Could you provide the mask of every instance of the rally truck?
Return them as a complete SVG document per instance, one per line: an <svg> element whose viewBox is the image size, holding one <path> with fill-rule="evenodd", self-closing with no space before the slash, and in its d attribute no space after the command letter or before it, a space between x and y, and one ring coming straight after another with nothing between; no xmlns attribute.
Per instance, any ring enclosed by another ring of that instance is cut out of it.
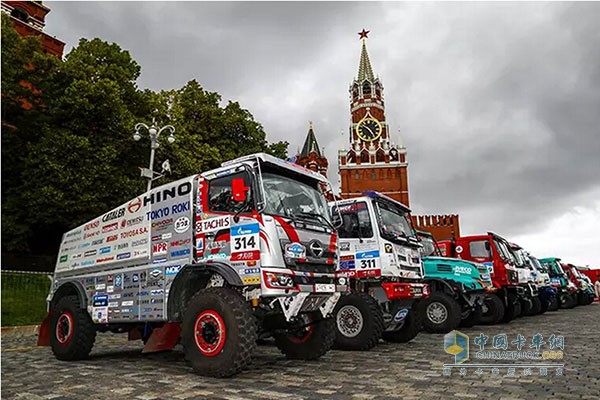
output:
<svg viewBox="0 0 600 400"><path fill-rule="evenodd" d="M556 311L559 307L559 301L558 288L561 284L555 285L551 280L547 268L541 264L537 258L526 252L526 256L532 269L532 277L540 286L539 296L542 303L542 312L549 311Z"/></svg>
<svg viewBox="0 0 600 400"><path fill-rule="evenodd" d="M572 264L568 263L569 264L563 265L570 279L578 288L577 293L577 299L578 305L588 305L592 303L595 297L594 287L588 284L588 280L581 274L576 266Z"/></svg>
<svg viewBox="0 0 600 400"><path fill-rule="evenodd" d="M226 162L219 168L155 188L64 234L49 295L49 313L41 329L39 344L49 344L58 360L75 360L85 358L91 351L97 332L128 332L130 339L144 339L144 352L172 349L180 341L186 358L196 372L205 376L224 377L237 373L249 363L259 340L273 335L277 347L289 358L307 360L317 359L329 350L335 340L335 328L331 315L341 292L347 291L346 278L336 272L336 232L330 221L330 212L323 190L330 183L321 175L269 155L258 153Z"/></svg>
<svg viewBox="0 0 600 400"><path fill-rule="evenodd" d="M542 301L540 297L540 288L538 283L533 277L533 273L523 248L514 243L509 243L509 248L513 257L517 271L519 283L524 289L524 295L521 301L522 314L526 316L536 315L542 313Z"/></svg>
<svg viewBox="0 0 600 400"><path fill-rule="evenodd" d="M495 292L487 267L482 264L471 261L441 256L436 242L431 233L423 231L416 231L423 246L421 250L424 273L424 282L428 284L431 294L428 298L420 301L418 310L425 330L430 332L447 333L455 329L459 326L470 327L478 323L484 306L484 301L487 294Z"/></svg>
<svg viewBox="0 0 600 400"><path fill-rule="evenodd" d="M331 203L333 217L338 227L338 269L349 277L350 293L342 296L333 312L336 328L336 348L350 350L366 350L375 346L381 338L391 342L406 342L414 338L420 330L421 324L418 315L415 311L416 301L428 297L429 291L428 286L420 282L423 276L419 251L420 245L412 227L410 219L410 211L407 207L391 198L374 191L366 191L363 196Z"/></svg>
<svg viewBox="0 0 600 400"><path fill-rule="evenodd" d="M539 260L542 265L547 269L551 280L551 284L557 289L560 308L569 309L573 308L578 305L577 298L577 286L572 283L564 269L560 258L552 257L544 258Z"/></svg>
<svg viewBox="0 0 600 400"><path fill-rule="evenodd" d="M521 301L524 297L524 289L519 284L517 270L515 266L515 262L508 243L503 237L489 231L487 234L481 235L464 236L451 240L440 241L439 245L442 255L478 262L488 267L496 292L488 294L484 301L484 309L479 319L482 324L495 324L499 322L508 322L521 315Z"/></svg>

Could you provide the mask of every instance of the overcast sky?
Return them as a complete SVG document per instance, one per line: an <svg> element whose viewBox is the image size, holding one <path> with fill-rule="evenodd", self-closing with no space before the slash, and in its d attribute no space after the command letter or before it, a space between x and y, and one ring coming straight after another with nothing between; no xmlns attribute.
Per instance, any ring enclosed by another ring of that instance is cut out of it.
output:
<svg viewBox="0 0 600 400"><path fill-rule="evenodd" d="M219 92L224 99L238 101L262 123L270 141L287 140L291 156L304 141L309 120L313 121L317 138L330 160L329 177L338 186L337 149L348 145L349 106L348 87L357 72L360 52L359 30L371 30L367 43L374 71L383 82L387 116L393 143L404 143L408 151L411 206L415 213L460 213L462 234L475 234L491 230L521 244L540 257L556 255L574 263L600 265L600 3L346 3L300 2L296 3L104 2L45 2L51 9L45 31L67 43L67 52L82 38L100 37L129 51L142 68L138 86L155 90L179 88L193 78L207 90Z"/></svg>

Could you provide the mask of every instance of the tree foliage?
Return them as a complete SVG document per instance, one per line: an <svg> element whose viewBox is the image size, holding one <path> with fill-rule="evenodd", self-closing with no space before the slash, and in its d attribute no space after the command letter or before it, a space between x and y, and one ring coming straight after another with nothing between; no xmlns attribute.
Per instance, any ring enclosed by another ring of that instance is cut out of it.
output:
<svg viewBox="0 0 600 400"><path fill-rule="evenodd" d="M146 185L139 175L139 167L147 166L149 150L146 132L142 132L144 140L138 143L132 139L135 123L141 121L149 124L154 117L158 125L170 124L176 127L176 142L168 145L164 137L156 155L157 162L169 158L174 172L159 183L197 173L217 166L223 161L247 154L263 151L285 158L288 142L268 143L263 127L255 120L250 112L234 101L222 106L220 94L206 91L194 79L180 89L156 92L138 89L136 82L142 69L127 51L99 39L82 40L62 61L41 53L39 41L33 38L24 39L14 32L9 20L3 15L2 28L2 250L54 255L63 232L93 218L142 192ZM29 82L39 91L25 90L20 81ZM22 98L36 106L24 110Z"/></svg>

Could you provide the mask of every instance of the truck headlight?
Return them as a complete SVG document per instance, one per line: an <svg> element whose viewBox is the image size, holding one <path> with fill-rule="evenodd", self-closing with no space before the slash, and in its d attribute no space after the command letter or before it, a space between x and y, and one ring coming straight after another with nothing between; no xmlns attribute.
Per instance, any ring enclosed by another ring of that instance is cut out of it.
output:
<svg viewBox="0 0 600 400"><path fill-rule="evenodd" d="M341 278L338 278L338 284L344 286L342 285L346 285L347 281L347 278L343 277L339 277Z"/></svg>
<svg viewBox="0 0 600 400"><path fill-rule="evenodd" d="M268 272L265 272L265 280L268 286L279 288L289 288L295 286L291 275Z"/></svg>

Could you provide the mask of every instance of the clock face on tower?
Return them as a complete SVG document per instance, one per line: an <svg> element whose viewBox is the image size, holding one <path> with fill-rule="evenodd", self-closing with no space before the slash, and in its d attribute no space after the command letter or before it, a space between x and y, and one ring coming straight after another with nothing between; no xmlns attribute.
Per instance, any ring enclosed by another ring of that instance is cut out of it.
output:
<svg viewBox="0 0 600 400"><path fill-rule="evenodd" d="M382 130L382 126L379 121L371 117L362 119L357 125L356 128L356 132L359 138L364 141L370 142L376 140L381 136Z"/></svg>

